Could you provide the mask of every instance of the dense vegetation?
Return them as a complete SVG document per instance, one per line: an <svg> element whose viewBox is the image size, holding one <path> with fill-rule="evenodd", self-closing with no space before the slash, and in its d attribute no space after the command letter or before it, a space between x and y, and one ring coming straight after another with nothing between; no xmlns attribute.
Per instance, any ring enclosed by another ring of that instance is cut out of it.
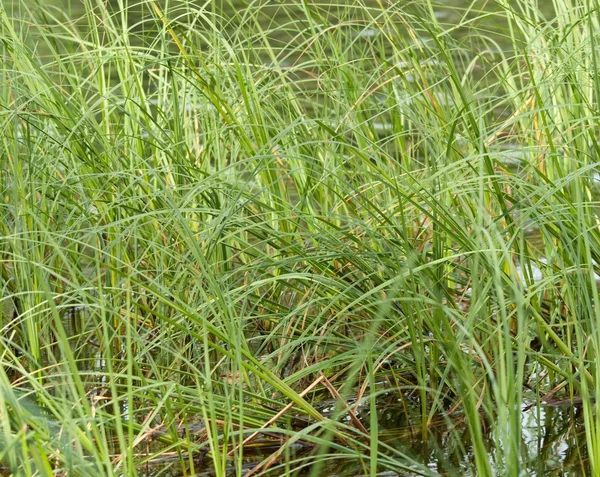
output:
<svg viewBox="0 0 600 477"><path fill-rule="evenodd" d="M600 79L600 6L597 0L555 0L542 11L533 0L483 2L443 8L427 0L390 2L252 1L241 6L222 1L139 2L88 0L66 7L16 0L0 9L0 186L0 253L2 313L0 339L0 474L89 476L229 474L318 475L333 465L338 475L374 475L386 471L415 475L526 476L529 456L522 427L523 409L556 399L580 403L580 453L572 458L591 476L600 473L600 421L594 407L600 396L600 312L595 270L600 259L597 171ZM436 465L414 450L434 431L444 436ZM391 404L407 428L391 430L382 424L382 408Z"/></svg>

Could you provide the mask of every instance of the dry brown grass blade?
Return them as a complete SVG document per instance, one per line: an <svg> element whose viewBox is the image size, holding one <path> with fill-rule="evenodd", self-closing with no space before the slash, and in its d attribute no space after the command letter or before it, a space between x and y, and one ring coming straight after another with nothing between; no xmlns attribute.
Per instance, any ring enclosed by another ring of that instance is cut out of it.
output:
<svg viewBox="0 0 600 477"><path fill-rule="evenodd" d="M329 390L332 396L337 400L343 404L354 426L361 432L368 435L369 433L362 423L358 418L352 409L348 404L342 397L337 390L325 376L322 373L321 376L323 378L325 387Z"/></svg>
<svg viewBox="0 0 600 477"><path fill-rule="evenodd" d="M267 428L275 422L285 414L288 410L292 408L294 403L290 402L263 425L264 428ZM235 451L247 444L257 437L262 432L256 431L245 439L242 443L232 449L228 454L229 456L233 455ZM307 394L313 389L324 379L327 379L322 375L315 380L315 381L299 394L300 397L303 397Z"/></svg>

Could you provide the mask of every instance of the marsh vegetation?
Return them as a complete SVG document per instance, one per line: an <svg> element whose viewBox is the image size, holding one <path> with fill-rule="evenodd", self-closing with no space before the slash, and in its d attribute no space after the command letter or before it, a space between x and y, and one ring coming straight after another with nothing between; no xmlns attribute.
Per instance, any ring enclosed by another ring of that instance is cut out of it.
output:
<svg viewBox="0 0 600 477"><path fill-rule="evenodd" d="M459 2L409 1L212 1L93 0L59 3L11 0L0 6L0 291L0 474L25 476L310 475L465 475L482 476L600 475L600 422L595 403L600 400L600 312L597 283L600 246L598 171L600 5L597 0Z"/></svg>

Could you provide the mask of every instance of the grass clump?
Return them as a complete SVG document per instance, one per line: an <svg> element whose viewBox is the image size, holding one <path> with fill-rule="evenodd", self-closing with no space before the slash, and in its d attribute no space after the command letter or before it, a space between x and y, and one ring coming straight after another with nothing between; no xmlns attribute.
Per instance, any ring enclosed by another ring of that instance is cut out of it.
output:
<svg viewBox="0 0 600 477"><path fill-rule="evenodd" d="M556 0L543 11L532 2L467 3L454 9L427 0L387 4L379 2L230 2L93 2L54 6L24 0L3 4L0 14L0 126L2 315L0 341L0 470L17 475L190 475L207 471L216 475L319 475L333 466L339 474L375 476L384 471L422 475L518 476L550 469L542 454L531 455L523 409L537 408L538 424L553 413L544 404L579 403L569 418L574 424L568 434L570 471L600 473L600 424L595 406L600 391L597 269L600 258L598 210L598 6L595 1Z"/></svg>

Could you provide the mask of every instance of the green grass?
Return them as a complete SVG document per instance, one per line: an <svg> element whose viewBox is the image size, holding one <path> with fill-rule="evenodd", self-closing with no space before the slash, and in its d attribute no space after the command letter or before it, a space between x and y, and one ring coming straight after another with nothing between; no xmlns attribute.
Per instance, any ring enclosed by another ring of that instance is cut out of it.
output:
<svg viewBox="0 0 600 477"><path fill-rule="evenodd" d="M0 335L0 473L19 475L192 475L210 468L214 475L241 474L246 462L260 463L249 475L323 475L332 466L348 476L392 471L409 475L438 475L412 444L443 432L446 475L519 476L533 472L522 426L522 406L551 399L581 398L583 431L576 467L594 476L600 472L600 423L595 404L600 398L600 312L595 274L600 262L597 162L600 6L596 0L557 0L540 11L532 1L498 1L442 8L428 0L393 3L252 1L241 6L218 0L206 2L100 1L41 7L30 0L16 0L0 9L0 205L1 330ZM377 414L389 396L412 430L410 436L390 438ZM205 424L202 436L192 432L196 422ZM334 398L333 413L319 404Z"/></svg>

